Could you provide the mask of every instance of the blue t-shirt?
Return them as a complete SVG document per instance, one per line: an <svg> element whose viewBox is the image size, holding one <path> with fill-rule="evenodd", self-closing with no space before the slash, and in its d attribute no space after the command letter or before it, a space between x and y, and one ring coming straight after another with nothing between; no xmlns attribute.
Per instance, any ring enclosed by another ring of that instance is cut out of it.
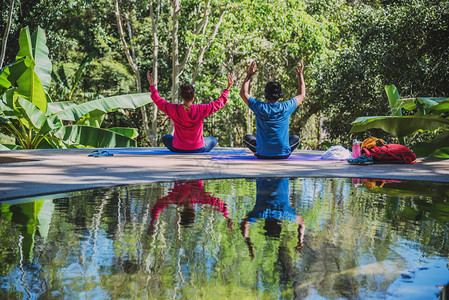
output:
<svg viewBox="0 0 449 300"><path fill-rule="evenodd" d="M256 137L256 149L257 153L263 156L283 156L291 154L291 149L289 143L289 123L290 115L294 112L297 107L297 102L295 98L282 102L270 103L262 102L252 97L248 98L248 106L254 113L256 117L257 130Z"/></svg>
<svg viewBox="0 0 449 300"><path fill-rule="evenodd" d="M254 222L258 219L272 219L285 220L295 222L296 218L296 213L294 209L290 204L289 182L289 178L258 178L256 181L257 193L255 206L252 211L248 213L248 218L250 222Z"/></svg>

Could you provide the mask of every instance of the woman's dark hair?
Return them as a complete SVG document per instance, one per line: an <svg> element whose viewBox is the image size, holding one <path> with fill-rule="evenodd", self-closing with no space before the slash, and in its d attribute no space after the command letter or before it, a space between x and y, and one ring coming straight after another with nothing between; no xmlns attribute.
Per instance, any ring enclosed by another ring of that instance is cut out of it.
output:
<svg viewBox="0 0 449 300"><path fill-rule="evenodd" d="M186 227L191 227L194 222L195 218L195 210L192 208L184 207L184 210L180 212L180 218L181 216L180 222L181 226Z"/></svg>
<svg viewBox="0 0 449 300"><path fill-rule="evenodd" d="M265 98L268 100L277 101L284 96L282 90L281 85L280 83L275 81L270 81L272 82L268 82L265 87Z"/></svg>
<svg viewBox="0 0 449 300"><path fill-rule="evenodd" d="M193 100L195 94L194 93L194 88L191 84L187 83L185 83L180 86L180 95L182 99L189 102Z"/></svg>

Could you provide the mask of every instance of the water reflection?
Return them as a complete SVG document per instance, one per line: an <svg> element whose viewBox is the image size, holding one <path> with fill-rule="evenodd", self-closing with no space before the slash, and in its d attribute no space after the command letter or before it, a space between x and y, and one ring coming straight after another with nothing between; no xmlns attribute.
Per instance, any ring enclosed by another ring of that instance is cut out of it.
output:
<svg viewBox="0 0 449 300"><path fill-rule="evenodd" d="M376 298L420 299L434 297L443 290L447 295L449 243L449 190L446 184L422 182L373 181L361 179L356 184L350 179L298 178L267 178L174 182L83 191L0 204L0 298L28 299L43 298L151 299L182 298L227 298L268 299L320 297L329 299ZM240 230L232 230L233 223L240 224Z"/></svg>
<svg viewBox="0 0 449 300"><path fill-rule="evenodd" d="M282 229L282 221L295 222L298 226L298 242L295 248L296 252L302 250L305 229L304 220L301 216L297 215L294 208L290 205L290 199L289 178L257 178L256 183L257 190L256 201L254 207L241 222L241 231L249 250L250 257L254 258L254 246L250 239L249 232L250 224L262 219L264 223L264 235L279 239Z"/></svg>
<svg viewBox="0 0 449 300"><path fill-rule="evenodd" d="M229 227L232 231L232 220L229 218L226 203L222 200L212 195L204 190L204 184L202 180L195 181L175 182L173 187L167 195L160 198L153 205L151 212L151 219L148 231L149 235L154 233L155 225L162 211L171 205L182 207L182 210L179 214L179 224L184 227L191 227L195 220L195 210L194 206L200 206L209 209L218 211L222 213L223 217L227 218Z"/></svg>

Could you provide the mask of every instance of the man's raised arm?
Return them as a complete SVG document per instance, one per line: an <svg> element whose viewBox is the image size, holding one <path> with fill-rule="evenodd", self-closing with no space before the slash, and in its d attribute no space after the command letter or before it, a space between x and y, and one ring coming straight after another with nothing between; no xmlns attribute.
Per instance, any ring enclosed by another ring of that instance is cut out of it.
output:
<svg viewBox="0 0 449 300"><path fill-rule="evenodd" d="M258 69L255 68L256 62L254 61L252 61L248 69L247 75L244 81L243 82L240 92L240 96L248 106L248 99L249 99L251 95L249 94L250 82L252 76L257 73Z"/></svg>
<svg viewBox="0 0 449 300"><path fill-rule="evenodd" d="M305 98L306 92L305 84L303 74L303 69L304 67L302 59L300 63L300 68L296 67L295 67L298 77L298 83L299 95L295 96L294 98L295 98L297 102L297 106L299 106Z"/></svg>

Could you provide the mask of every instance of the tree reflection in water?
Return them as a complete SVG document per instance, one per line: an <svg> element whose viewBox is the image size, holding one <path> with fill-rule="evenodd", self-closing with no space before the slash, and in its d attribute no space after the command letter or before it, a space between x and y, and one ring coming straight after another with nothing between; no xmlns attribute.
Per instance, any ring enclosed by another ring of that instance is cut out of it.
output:
<svg viewBox="0 0 449 300"><path fill-rule="evenodd" d="M323 297L328 299L343 298L385 298L388 294L399 298L406 287L408 299L414 295L436 295L448 284L449 272L447 261L449 253L449 190L446 184L432 183L313 178L262 178L174 182L90 190L0 203L0 298L99 298L103 299L204 298L290 298ZM235 222L241 225L239 230L231 230Z"/></svg>

